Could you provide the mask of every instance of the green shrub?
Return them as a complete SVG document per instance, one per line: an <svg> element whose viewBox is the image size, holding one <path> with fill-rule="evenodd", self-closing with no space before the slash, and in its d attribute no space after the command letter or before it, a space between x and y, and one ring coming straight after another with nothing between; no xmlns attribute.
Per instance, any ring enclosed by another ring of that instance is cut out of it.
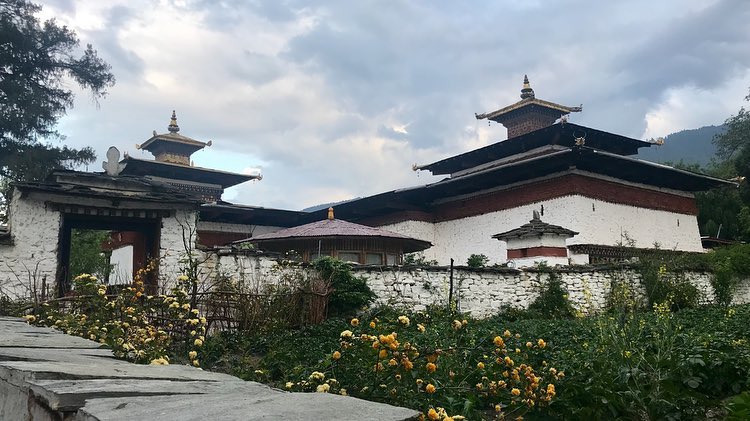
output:
<svg viewBox="0 0 750 421"><path fill-rule="evenodd" d="M666 263L656 261L645 261L638 265L649 306L660 305L666 303L670 306L671 310L676 311L682 309L697 307L700 294L699 290L679 273L679 268L673 268L669 271Z"/></svg>
<svg viewBox="0 0 750 421"><path fill-rule="evenodd" d="M333 290L330 296L328 306L329 314L333 316L341 316L352 315L365 306L373 302L376 297L367 284L365 279L361 277L357 277L352 274L350 264L331 257L324 257L314 261L312 265L319 273L322 279L329 283Z"/></svg>
<svg viewBox="0 0 750 421"><path fill-rule="evenodd" d="M482 254L471 254L467 260L467 266L471 268L481 268L486 266L489 261L489 259L486 255Z"/></svg>
<svg viewBox="0 0 750 421"><path fill-rule="evenodd" d="M568 299L568 292L564 287L559 274L549 270L547 279L542 288L539 295L535 299L528 307L529 312L536 313L541 316L547 318L569 318L574 316L575 312Z"/></svg>

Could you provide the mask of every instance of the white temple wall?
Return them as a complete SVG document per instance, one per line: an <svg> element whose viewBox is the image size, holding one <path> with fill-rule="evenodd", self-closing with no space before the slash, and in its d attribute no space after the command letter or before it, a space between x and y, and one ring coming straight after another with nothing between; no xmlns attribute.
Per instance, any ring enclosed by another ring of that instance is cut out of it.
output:
<svg viewBox="0 0 750 421"><path fill-rule="evenodd" d="M52 291L54 287L57 267L58 235L61 224L61 216L59 212L49 209L43 201L28 197L21 199L19 190L14 190L9 209L9 227L11 231L13 245L0 245L0 293L13 297L28 297L35 287L39 295L43 282Z"/></svg>
<svg viewBox="0 0 750 421"><path fill-rule="evenodd" d="M409 221L381 226L385 229L433 242L435 246L425 251L425 255L435 259L441 264L448 264L451 258L455 258L455 264L465 264L470 254L483 254L489 257L491 263L505 263L507 254L506 244L490 236L517 228L531 220L533 211L540 211L544 207L542 221L581 233L567 240L568 245L574 244L627 245L630 238L636 247L651 248L657 243L660 248L687 251L703 251L696 216L611 203L578 195L572 195L474 216L432 224L427 222ZM434 227L434 238L429 240L430 226Z"/></svg>
<svg viewBox="0 0 750 421"><path fill-rule="evenodd" d="M397 223L380 226L380 228L421 240L428 241L433 244L433 247L427 249L422 252L426 260L438 260L438 252L441 248L441 245L436 242L436 237L435 224L430 222L416 221L403 221Z"/></svg>
<svg viewBox="0 0 750 421"><path fill-rule="evenodd" d="M159 244L160 250L160 258L159 269L160 285L168 288L175 280L177 276L181 273L184 266L184 260L188 255L188 253L192 253L194 258L200 259L201 253L195 249L197 218L197 212L192 210L176 210L171 217L162 218Z"/></svg>

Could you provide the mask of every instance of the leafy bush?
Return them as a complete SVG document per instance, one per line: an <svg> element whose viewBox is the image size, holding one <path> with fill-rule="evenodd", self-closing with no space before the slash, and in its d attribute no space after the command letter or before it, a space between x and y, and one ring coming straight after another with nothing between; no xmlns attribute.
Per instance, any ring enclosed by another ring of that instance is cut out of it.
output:
<svg viewBox="0 0 750 421"><path fill-rule="evenodd" d="M660 305L666 303L674 311L689 308L697 307L700 294L698 289L686 279L678 273L678 269L674 267L672 271L668 271L667 264L662 262L654 261L646 261L641 263L639 267L649 306Z"/></svg>
<svg viewBox="0 0 750 421"><path fill-rule="evenodd" d="M535 313L546 318L569 318L573 316L575 312L568 299L568 293L562 284L561 277L553 271L549 271L548 276L541 289L539 294L532 303L528 307L529 312Z"/></svg>
<svg viewBox="0 0 750 421"><path fill-rule="evenodd" d="M712 252L707 254L707 258L711 265L714 273L712 281L712 285L714 289L717 303L726 306L731 304L734 292L737 285L742 278L750 277L750 245L743 244L718 249Z"/></svg>
<svg viewBox="0 0 750 421"><path fill-rule="evenodd" d="M352 319L349 326L338 333L338 343L319 364L294 371L297 375L288 377L283 386L286 390L337 393L419 409L430 419L446 419L450 413L472 417L493 413L516 417L549 404L556 394L555 383L565 375L543 362L547 344L543 339L523 340L520 334L508 331L469 333L474 328L468 320L433 318L428 312L408 315L389 313L370 318Z"/></svg>
<svg viewBox="0 0 750 421"><path fill-rule="evenodd" d="M482 254L471 254L467 260L467 266L471 268L481 268L486 266L489 261L489 259L486 255Z"/></svg>
<svg viewBox="0 0 750 421"><path fill-rule="evenodd" d="M324 257L314 261L312 265L318 272L323 280L329 282L333 290L330 296L328 306L329 314L335 316L352 315L358 310L372 302L376 297L367 284L365 279L361 277L356 277L352 274L350 264L331 257Z"/></svg>
<svg viewBox="0 0 750 421"><path fill-rule="evenodd" d="M415 253L409 253L404 256L403 264L407 266L437 266L438 262L435 260L427 260L422 252Z"/></svg>
<svg viewBox="0 0 750 421"><path fill-rule="evenodd" d="M69 334L83 337L106 345L112 349L115 356L137 363L168 364L169 354L188 361L195 366L200 366L198 354L204 340L206 319L199 316L198 309L191 309L186 288L189 282L186 276L180 277L170 296L151 296L145 294L142 278L146 271L141 269L132 286L124 288L117 296L108 296L106 287L94 275L82 274L74 279L74 296L71 301L57 301L42 304L34 314L25 316L30 323L57 328Z"/></svg>
<svg viewBox="0 0 750 421"><path fill-rule="evenodd" d="M448 414L464 414L470 419L490 419L496 414L490 406L494 398L507 405L503 396L486 395L476 387L478 383L506 380L488 361L497 358L491 341L500 331L523 332L526 338L545 338L545 348L525 348L524 340L504 340L508 354L518 367L519 362L514 347L519 347L523 362L537 370L545 364L566 374L555 381L556 395L549 406L541 408L537 405L527 414L529 419L706 419L710 413L721 413L724 399L750 389L750 305L732 307L706 306L672 313L663 305L656 311L605 314L583 318L528 318L529 312L516 311L481 320L467 319L466 326L454 331L453 320L464 319L445 309L431 309L425 313L409 314L386 308L375 309L359 319L356 328L341 319L329 320L320 325L257 335L223 335L208 339L205 350L206 366L220 368L247 379L262 381L284 389L290 381L292 390L314 390L333 377L338 385L328 384L328 393L346 389L348 394L423 410L445 408ZM401 355L378 360L383 366L383 371L373 371L376 358L370 337L390 334L395 331L401 353L408 342L420 354L417 358L407 354L414 367L405 374ZM426 373L427 356L440 349L434 373ZM344 350L340 334L346 329L353 333ZM315 370L324 374L322 381L309 378ZM428 382L436 387L435 393L429 394L423 389ZM402 314L409 319L408 327L398 320ZM395 358L400 365L389 366L390 358ZM477 366L479 361L484 362L484 373ZM419 323L425 327L425 332L419 332ZM416 379L422 379L422 385L417 388ZM396 387L396 397L389 394ZM333 359L337 350L341 358Z"/></svg>

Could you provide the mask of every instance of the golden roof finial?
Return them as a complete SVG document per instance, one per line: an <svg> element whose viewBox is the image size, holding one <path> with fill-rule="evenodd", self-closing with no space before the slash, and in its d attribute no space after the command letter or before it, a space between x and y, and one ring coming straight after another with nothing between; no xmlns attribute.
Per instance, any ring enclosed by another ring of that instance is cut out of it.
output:
<svg viewBox="0 0 750 421"><path fill-rule="evenodd" d="M327 219L330 220L334 220L334 212L333 207L329 207L328 210L328 214Z"/></svg>
<svg viewBox="0 0 750 421"><path fill-rule="evenodd" d="M168 126L168 131L171 133L175 133L179 132L179 127L177 123L176 114L174 109L171 116L171 120Z"/></svg>
<svg viewBox="0 0 750 421"><path fill-rule="evenodd" d="M523 87L521 91L521 98L523 99L530 98L534 98L535 96L533 89L530 87L530 83L528 79L527 75L524 75Z"/></svg>

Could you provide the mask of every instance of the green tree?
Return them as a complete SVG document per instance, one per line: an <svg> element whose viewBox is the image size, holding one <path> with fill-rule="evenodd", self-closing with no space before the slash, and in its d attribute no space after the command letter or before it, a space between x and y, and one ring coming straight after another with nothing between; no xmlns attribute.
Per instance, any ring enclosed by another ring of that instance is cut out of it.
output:
<svg viewBox="0 0 750 421"><path fill-rule="evenodd" d="M95 275L102 280L106 280L111 270L111 267L108 255L104 253L102 247L105 242L110 239L108 231L73 229L71 235L70 266L70 272L73 277L83 274Z"/></svg>
<svg viewBox="0 0 750 421"><path fill-rule="evenodd" d="M725 133L715 136L714 141L718 149L717 154L729 167L740 183L739 189L735 193L740 206L735 215L738 223L736 239L750 241L750 187L748 179L750 179L750 112L742 106L737 114L728 118L725 122L727 129ZM750 94L744 98L750 102Z"/></svg>
<svg viewBox="0 0 750 421"><path fill-rule="evenodd" d="M42 7L24 0L0 0L0 205L9 192L9 182L14 181L28 181L41 179L52 169L72 166L94 161L96 153L90 148L75 149L51 144L50 140L63 140L62 136L55 130L56 123L73 104L74 95L68 84L70 80L89 91L95 101L106 96L107 88L113 86L115 82L110 66L99 57L90 44L81 52L76 34L65 26L59 26L54 19L41 22L35 15Z"/></svg>

